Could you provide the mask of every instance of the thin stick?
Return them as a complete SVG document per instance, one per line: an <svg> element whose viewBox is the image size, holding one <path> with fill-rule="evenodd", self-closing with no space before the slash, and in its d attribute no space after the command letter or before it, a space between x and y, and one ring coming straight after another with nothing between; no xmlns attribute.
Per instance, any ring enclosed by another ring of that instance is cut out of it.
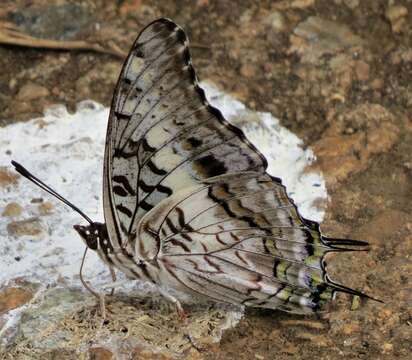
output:
<svg viewBox="0 0 412 360"><path fill-rule="evenodd" d="M126 57L127 53L121 50L117 45L113 44L108 47L104 47L98 44L88 42L81 40L76 40L70 41L46 39L36 38L21 32L11 25L7 24L0 24L0 44L14 45L24 47L37 48L61 50L74 50L91 51L108 54L115 56L122 59Z"/></svg>

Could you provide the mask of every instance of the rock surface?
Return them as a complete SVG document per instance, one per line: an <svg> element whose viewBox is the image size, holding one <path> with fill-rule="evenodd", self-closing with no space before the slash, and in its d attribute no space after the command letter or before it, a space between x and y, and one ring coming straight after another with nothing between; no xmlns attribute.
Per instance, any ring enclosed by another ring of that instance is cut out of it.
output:
<svg viewBox="0 0 412 360"><path fill-rule="evenodd" d="M13 221L7 224L7 230L9 235L17 237L26 236L31 236L32 238L41 239L45 232L45 227L40 218L30 218L23 220L17 221Z"/></svg>
<svg viewBox="0 0 412 360"><path fill-rule="evenodd" d="M201 79L209 79L247 103L252 108L272 112L280 118L282 123L305 140L306 145L319 147L318 163L331 185L327 216L322 228L325 234L336 237L348 237L366 240L372 244L371 252L363 254L329 255L328 264L336 279L385 301L384 305L339 297L331 312L309 322L321 322L323 328L312 329L307 324L283 322L297 317L280 313L250 311L236 328L226 333L221 344L195 356L208 360L246 360L257 358L284 360L293 358L312 359L409 359L411 350L411 293L412 214L412 74L412 29L411 22L412 6L409 0L390 0L242 1L235 5L222 1L201 0L190 2L173 1L161 2L124 1L119 7L115 2L103 2L89 13L88 25L74 35L78 38L106 43L112 41L127 51L139 29L157 17L164 16L172 18L186 29L194 46L192 52L195 66ZM60 52L7 47L0 47L0 107L4 124L15 118L26 120L41 115L44 107L52 103L67 103L72 108L87 95L108 106L121 62L106 56L74 51ZM50 91L46 98L25 102L15 99L18 90L26 84L35 82ZM33 2L4 0L0 15L2 20L13 21L11 14L33 6ZM17 177L0 168L0 188L11 189L17 182ZM48 352L47 359L75 358L73 351ZM159 358L139 346L134 346L136 357ZM53 26L41 30L52 38L54 30ZM329 38L318 24L323 24L330 32ZM38 0L42 6L50 6L50 1ZM59 0L58 4L67 6L69 1ZM317 335L308 339L308 333Z"/></svg>

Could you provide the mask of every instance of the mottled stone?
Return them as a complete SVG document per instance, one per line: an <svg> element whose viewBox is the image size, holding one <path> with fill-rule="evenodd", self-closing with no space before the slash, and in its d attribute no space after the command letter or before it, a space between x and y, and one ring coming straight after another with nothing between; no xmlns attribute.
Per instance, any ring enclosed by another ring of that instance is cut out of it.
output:
<svg viewBox="0 0 412 360"><path fill-rule="evenodd" d="M350 48L361 48L363 41L360 37L356 35L345 25L313 16L298 24L290 38L291 46L288 53L297 53L301 58L301 62L314 63L319 64L319 59L325 55L332 55L342 51L346 51Z"/></svg>
<svg viewBox="0 0 412 360"><path fill-rule="evenodd" d="M386 353L391 353L393 350L393 344L386 342L382 345L382 347L383 353L388 354Z"/></svg>
<svg viewBox="0 0 412 360"><path fill-rule="evenodd" d="M161 352L155 352L142 347L136 347L132 350L131 354L131 358L133 359L152 360L172 360L175 358L171 356Z"/></svg>
<svg viewBox="0 0 412 360"><path fill-rule="evenodd" d="M132 1L122 2L119 10L119 11L121 15L126 15L130 16L132 14L136 14L140 12L141 10L142 4L142 0L130 0Z"/></svg>
<svg viewBox="0 0 412 360"><path fill-rule="evenodd" d="M343 324L342 330L345 335L351 335L360 331L360 327L359 323L351 322L344 325Z"/></svg>
<svg viewBox="0 0 412 360"><path fill-rule="evenodd" d="M388 110L377 104L363 104L348 112L340 115L339 119L331 119L331 126L322 134L322 138L314 144L313 149L318 158L318 165L323 171L330 185L334 185L338 182L343 180L350 174L356 173L365 169L368 165L370 158L374 155L387 151L394 145L400 134L400 128L396 124L394 117Z"/></svg>
<svg viewBox="0 0 412 360"><path fill-rule="evenodd" d="M88 294L78 290L65 288L49 288L39 295L36 303L23 311L15 334L10 340L11 354L18 354L29 349L40 349L44 352L59 353L61 348L70 352L74 351L79 356L79 350L85 356L92 356L96 359L108 359L120 356L133 359L173 359L178 355L184 355L186 359L201 359L202 357L197 349L204 349L220 340L223 329L233 325L231 321L237 321L239 315L235 315L226 308L210 308L202 306L186 308L190 316L184 326L173 310L160 299L154 300L153 294L146 298L142 297L137 293L106 298L106 323L103 322L98 301ZM104 339L105 343L99 343L97 339ZM24 346L21 339L25 339Z"/></svg>
<svg viewBox="0 0 412 360"><path fill-rule="evenodd" d="M360 2L360 0L344 0L344 4L349 8L353 10L357 8L359 6Z"/></svg>
<svg viewBox="0 0 412 360"><path fill-rule="evenodd" d="M358 80L361 81L365 81L369 80L370 68L369 64L363 61L357 61L355 64L355 72Z"/></svg>
<svg viewBox="0 0 412 360"><path fill-rule="evenodd" d="M401 64L402 63L411 63L412 61L412 49L410 48L404 48L402 47L393 52L390 57L392 64L397 65Z"/></svg>
<svg viewBox="0 0 412 360"><path fill-rule="evenodd" d="M394 33L398 33L402 32L406 22L407 22L408 9L404 6L400 5L391 5L386 9L385 14L386 18L390 21L392 30Z"/></svg>
<svg viewBox="0 0 412 360"><path fill-rule="evenodd" d="M14 221L7 224L7 228L8 234L14 236L19 237L27 235L27 236L31 236L35 237L39 239L42 238L46 231L45 226L39 218L31 218L24 220L18 221Z"/></svg>
<svg viewBox="0 0 412 360"><path fill-rule="evenodd" d="M275 33L279 32L283 32L287 30L287 22L284 15L279 11L273 11L264 21L265 25L266 25L272 29L273 29Z"/></svg>
<svg viewBox="0 0 412 360"><path fill-rule="evenodd" d="M106 84L113 86L116 84L117 79L119 75L120 67L118 62L111 61L104 64L98 69L93 68L89 71L83 76L79 77L75 84L76 92L82 96L82 98L86 98L91 97L93 92L92 88L93 84L97 81L102 81Z"/></svg>
<svg viewBox="0 0 412 360"><path fill-rule="evenodd" d="M291 4L291 8L295 8L302 9L310 7L314 5L315 4L315 0L293 0Z"/></svg>
<svg viewBox="0 0 412 360"><path fill-rule="evenodd" d="M114 357L113 353L109 350L105 348L101 347L92 347L94 348L90 348L88 352L89 358L89 360L110 360L114 358Z"/></svg>
<svg viewBox="0 0 412 360"><path fill-rule="evenodd" d="M56 326L58 322L78 306L85 303L89 297L81 291L61 288L53 288L43 294L41 301L35 306L28 308L22 315L19 327L19 335L25 338L35 346L39 348L48 349L56 349L61 347L67 340L70 333L67 329Z"/></svg>
<svg viewBox="0 0 412 360"><path fill-rule="evenodd" d="M15 78L11 78L8 85L10 90L12 90L12 91L16 88L17 84L17 79Z"/></svg>
<svg viewBox="0 0 412 360"><path fill-rule="evenodd" d="M30 291L20 287L8 287L0 291L0 315L17 308L25 304L32 299L33 293Z"/></svg>
<svg viewBox="0 0 412 360"><path fill-rule="evenodd" d="M285 0L277 2L274 3L274 7L281 10L290 9L304 9L314 5L315 4L315 0Z"/></svg>
<svg viewBox="0 0 412 360"><path fill-rule="evenodd" d="M313 345L321 347L326 347L331 346L331 341L325 336L320 334L316 334L311 332L299 332L297 335L298 338L305 340L310 341Z"/></svg>
<svg viewBox="0 0 412 360"><path fill-rule="evenodd" d="M240 72L242 76L247 78L251 78L256 76L256 71L255 67L251 64L246 63L242 65L240 69Z"/></svg>
<svg viewBox="0 0 412 360"><path fill-rule="evenodd" d="M27 83L21 87L16 96L17 99L21 101L28 101L35 100L41 98L47 97L49 94L49 90L46 88L40 85L33 83Z"/></svg>
<svg viewBox="0 0 412 360"><path fill-rule="evenodd" d="M38 208L40 215L49 215L53 213L54 207L53 203L47 201L40 204L39 204Z"/></svg>
<svg viewBox="0 0 412 360"><path fill-rule="evenodd" d="M2 216L7 217L15 217L21 215L23 209L19 204L15 202L10 202L12 203L7 204L2 213Z"/></svg>
<svg viewBox="0 0 412 360"><path fill-rule="evenodd" d="M0 167L0 187L4 187L17 184L18 176L16 173L11 173L7 167Z"/></svg>
<svg viewBox="0 0 412 360"><path fill-rule="evenodd" d="M40 358L46 360L78 360L79 358L76 352L77 351L72 350L62 349L55 349L50 351L49 351L42 354Z"/></svg>
<svg viewBox="0 0 412 360"><path fill-rule="evenodd" d="M33 36L49 39L67 39L72 37L80 31L90 20L90 11L85 5L60 2L59 4L47 4L43 6L36 6L18 7L16 11L10 14L10 19L26 32Z"/></svg>
<svg viewBox="0 0 412 360"><path fill-rule="evenodd" d="M356 232L357 236L367 236L372 239L378 243L388 237L393 235L393 227L400 229L405 225L410 218L407 213L398 210L392 209L381 209L383 210L370 221L359 228Z"/></svg>
<svg viewBox="0 0 412 360"><path fill-rule="evenodd" d="M378 78L375 79L370 82L370 87L374 90L380 90L382 89L384 85L384 81L382 79Z"/></svg>
<svg viewBox="0 0 412 360"><path fill-rule="evenodd" d="M324 324L320 322L312 320L296 319L287 319L285 320L281 320L281 325L285 327L295 326L300 327L305 327L310 328L316 330L323 330L326 328Z"/></svg>

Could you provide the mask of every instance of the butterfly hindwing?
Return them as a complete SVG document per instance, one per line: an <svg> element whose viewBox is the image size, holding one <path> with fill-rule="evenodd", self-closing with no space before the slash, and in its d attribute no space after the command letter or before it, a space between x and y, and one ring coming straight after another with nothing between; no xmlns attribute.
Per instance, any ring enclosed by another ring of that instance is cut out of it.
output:
<svg viewBox="0 0 412 360"><path fill-rule="evenodd" d="M249 142L240 130L227 122L218 110L209 105L202 90L199 86L191 62L186 35L181 28L169 20L161 19L147 26L140 34L133 46L122 70L113 100L107 132L104 177L104 206L107 225L113 246L117 249L123 244L133 245L135 238L135 229L142 216L162 201L183 188L194 185L207 178L231 172L249 170L264 172L266 167L266 160ZM129 246L130 252L134 248Z"/></svg>
<svg viewBox="0 0 412 360"><path fill-rule="evenodd" d="M145 243L156 241L161 245L157 254L140 254L141 256L156 255L163 270L169 274L170 282L174 281L182 290L205 295L220 301L273 308L302 313L314 311L333 295L333 287L329 285L325 277L325 270L322 263L324 255L330 248L323 242L320 232L310 228L299 215L295 206L287 195L283 185L268 175L254 172L248 172L219 176L205 181L200 185L176 193L146 215L139 225L138 236ZM136 254L140 253L142 249L136 248Z"/></svg>

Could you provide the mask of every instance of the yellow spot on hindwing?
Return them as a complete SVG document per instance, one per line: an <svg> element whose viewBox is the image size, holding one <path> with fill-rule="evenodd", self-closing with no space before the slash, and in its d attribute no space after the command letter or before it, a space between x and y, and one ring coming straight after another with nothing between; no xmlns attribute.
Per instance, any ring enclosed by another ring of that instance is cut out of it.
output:
<svg viewBox="0 0 412 360"><path fill-rule="evenodd" d="M287 269L289 266L290 265L289 262L283 261L279 263L276 268L276 273L277 277L281 279L286 278L286 273Z"/></svg>

